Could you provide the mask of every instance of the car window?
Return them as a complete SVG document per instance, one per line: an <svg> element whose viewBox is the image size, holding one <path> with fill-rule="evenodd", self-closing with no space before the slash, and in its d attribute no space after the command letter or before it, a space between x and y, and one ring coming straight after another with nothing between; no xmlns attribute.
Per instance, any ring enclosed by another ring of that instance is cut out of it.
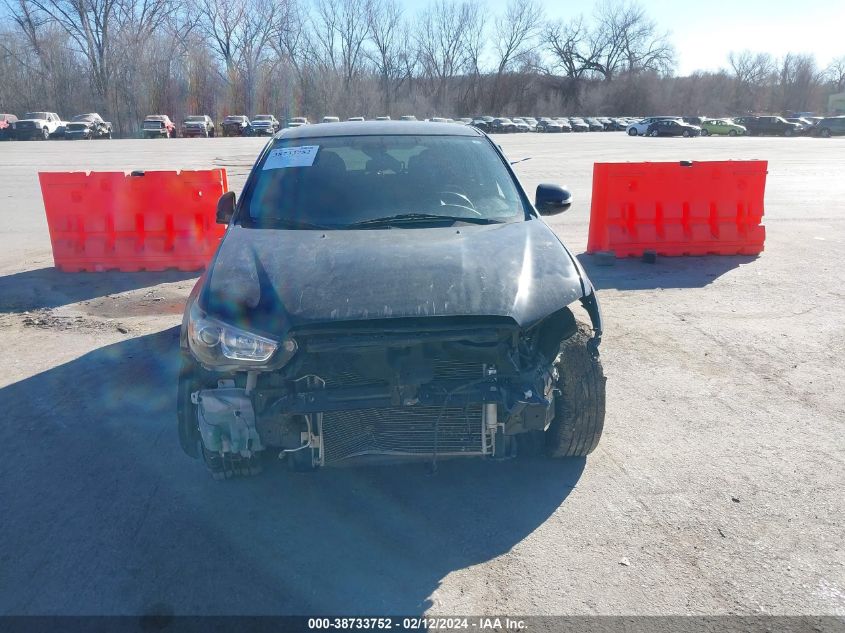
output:
<svg viewBox="0 0 845 633"><path fill-rule="evenodd" d="M485 138L459 136L363 136L279 139L257 167L253 182L244 195L241 205L247 212L246 225L272 225L274 221L287 221L339 228L358 222L395 215L417 213L465 217L470 220L513 221L524 219L526 209L512 177L501 158ZM303 147L304 163L289 166L286 150Z"/></svg>

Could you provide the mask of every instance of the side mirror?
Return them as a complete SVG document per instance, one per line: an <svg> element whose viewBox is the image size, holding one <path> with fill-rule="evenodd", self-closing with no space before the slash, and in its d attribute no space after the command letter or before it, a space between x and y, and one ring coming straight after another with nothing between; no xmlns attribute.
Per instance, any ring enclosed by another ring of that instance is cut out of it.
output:
<svg viewBox="0 0 845 633"><path fill-rule="evenodd" d="M542 215L554 215L562 212L568 209L572 203L572 196L568 189L552 184L539 184L536 190L535 201L535 206L538 212Z"/></svg>
<svg viewBox="0 0 845 633"><path fill-rule="evenodd" d="M228 225L235 212L235 207L236 197L234 191L228 191L221 196L217 202L216 215L216 223L221 224Z"/></svg>

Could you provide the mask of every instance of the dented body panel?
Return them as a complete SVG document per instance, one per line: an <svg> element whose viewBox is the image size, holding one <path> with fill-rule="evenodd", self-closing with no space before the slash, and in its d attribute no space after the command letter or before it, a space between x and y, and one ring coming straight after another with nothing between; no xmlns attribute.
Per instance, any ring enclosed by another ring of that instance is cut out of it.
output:
<svg viewBox="0 0 845 633"><path fill-rule="evenodd" d="M565 248L546 224L539 219L500 225L352 231L289 231L233 226L227 233L208 276L201 302L208 310L239 326L283 337L290 329L328 322L427 317L453 317L479 315L511 318L519 327L528 327L551 313L583 297L582 278Z"/></svg>

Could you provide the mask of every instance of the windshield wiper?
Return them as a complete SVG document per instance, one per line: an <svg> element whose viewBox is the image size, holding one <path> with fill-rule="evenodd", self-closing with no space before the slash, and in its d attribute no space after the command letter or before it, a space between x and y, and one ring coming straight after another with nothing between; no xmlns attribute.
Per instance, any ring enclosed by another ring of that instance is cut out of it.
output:
<svg viewBox="0 0 845 633"><path fill-rule="evenodd" d="M406 223L432 221L455 222L460 221L475 224L489 224L502 223L499 221L488 218L469 216L459 216L425 213L406 213L364 220L347 225L350 228L356 228L372 226Z"/></svg>
<svg viewBox="0 0 845 633"><path fill-rule="evenodd" d="M317 224L291 218L264 217L266 218L252 218L250 222L260 227L269 225L274 228L282 228L306 230L330 230L338 227L333 226Z"/></svg>

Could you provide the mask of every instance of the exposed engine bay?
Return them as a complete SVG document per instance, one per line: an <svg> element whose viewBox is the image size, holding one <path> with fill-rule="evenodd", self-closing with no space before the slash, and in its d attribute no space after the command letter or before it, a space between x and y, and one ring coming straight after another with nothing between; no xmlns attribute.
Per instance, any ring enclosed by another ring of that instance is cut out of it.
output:
<svg viewBox="0 0 845 633"><path fill-rule="evenodd" d="M254 456L271 448L302 470L366 456L433 459L469 455L504 457L515 454L515 435L547 429L553 417L557 372L555 361L561 341L574 333L575 320L566 308L527 331L521 331L510 318L475 318L425 319L339 324L294 332L298 350L293 360L277 372L242 371L223 376L206 371L190 391L203 451L247 468L255 468Z"/></svg>

